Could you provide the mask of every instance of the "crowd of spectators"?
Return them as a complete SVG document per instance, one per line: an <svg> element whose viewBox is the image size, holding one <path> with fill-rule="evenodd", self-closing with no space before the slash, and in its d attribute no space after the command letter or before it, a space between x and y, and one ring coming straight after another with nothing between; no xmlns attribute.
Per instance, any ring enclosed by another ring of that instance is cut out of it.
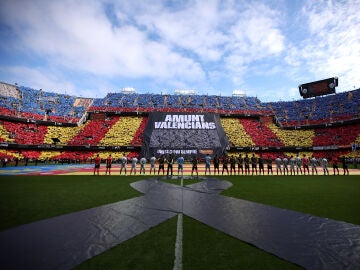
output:
<svg viewBox="0 0 360 270"><path fill-rule="evenodd" d="M92 111L137 111L141 112L160 111L181 111L181 110L189 112L215 112L225 114L236 114L259 115L269 113L267 107L263 106L260 100L255 97L234 96L230 97L207 95L172 95L146 94L110 93L104 98L100 98L94 99L92 106L87 110Z"/></svg>
<svg viewBox="0 0 360 270"><path fill-rule="evenodd" d="M294 126L311 125L331 123L347 120L360 119L360 89L359 89L348 92L338 93L338 94L319 97L295 101L275 102L265 103L266 106L273 111L279 122L284 126Z"/></svg>
<svg viewBox="0 0 360 270"><path fill-rule="evenodd" d="M84 114L86 110L92 103L92 99L88 98L82 98L71 96L66 94L62 94L33 89L28 87L10 85L4 83L0 83L0 114L8 116L23 118L34 120L43 120L48 121L70 123L77 123Z"/></svg>

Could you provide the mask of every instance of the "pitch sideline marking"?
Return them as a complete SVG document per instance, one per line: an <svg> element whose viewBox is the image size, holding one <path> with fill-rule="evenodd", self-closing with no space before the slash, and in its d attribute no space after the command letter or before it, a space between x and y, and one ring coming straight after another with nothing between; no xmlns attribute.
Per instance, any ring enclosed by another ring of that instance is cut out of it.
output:
<svg viewBox="0 0 360 270"><path fill-rule="evenodd" d="M175 258L173 270L182 270L182 262L183 248L182 250L183 242L183 214L181 213L178 214L177 227L177 232L175 246ZM182 207L181 207L183 210L183 197L182 195L181 201ZM181 176L181 187L183 187L183 179Z"/></svg>

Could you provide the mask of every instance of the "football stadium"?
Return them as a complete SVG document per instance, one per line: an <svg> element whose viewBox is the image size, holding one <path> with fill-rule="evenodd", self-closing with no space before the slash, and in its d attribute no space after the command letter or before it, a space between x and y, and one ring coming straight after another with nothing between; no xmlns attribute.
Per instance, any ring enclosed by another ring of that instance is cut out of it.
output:
<svg viewBox="0 0 360 270"><path fill-rule="evenodd" d="M251 1L241 4L230 1L180 1L155 1L152 7L141 1L126 4L121 1L77 1L73 3L6 1L0 4L0 35L4 41L0 48L0 223L0 269L337 269L360 269L360 88L356 86L358 75L360 23L355 1L328 1L284 4L292 13L274 1ZM307 26L311 39L295 40L290 31L301 35ZM327 31L340 34L336 44L325 38ZM295 14L309 19L306 27L297 19L289 20ZM224 82L224 90L205 89L218 87L217 81ZM239 90L238 86L259 88L255 91ZM272 84L280 89L267 92ZM130 82L138 87L122 87Z"/></svg>
<svg viewBox="0 0 360 270"><path fill-rule="evenodd" d="M219 268L282 269L302 267L313 269L344 266L348 268L359 266L358 243L359 231L359 194L358 167L360 135L359 111L360 89L336 94L326 94L328 87L336 78L326 80L320 96L293 101L264 103L255 97L239 96L212 96L181 94L173 95L138 94L131 92L108 93L104 98L83 98L1 83L1 170L2 254L7 254L2 263L11 269L30 266L39 269L83 267L85 269L142 269L145 264L147 269L166 269L178 264L186 269L212 268L213 263L220 264ZM318 89L322 81L306 85L310 90ZM295 252L284 252L284 246Z"/></svg>

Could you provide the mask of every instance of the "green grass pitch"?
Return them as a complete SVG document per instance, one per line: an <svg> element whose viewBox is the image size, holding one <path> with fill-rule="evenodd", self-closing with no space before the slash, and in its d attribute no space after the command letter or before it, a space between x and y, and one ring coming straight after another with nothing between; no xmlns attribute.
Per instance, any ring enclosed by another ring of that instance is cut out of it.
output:
<svg viewBox="0 0 360 270"><path fill-rule="evenodd" d="M114 176L110 177L102 176L10 176L0 178L0 231L16 226L43 219L135 197L142 195L130 187L129 183L144 179L140 176L126 177ZM256 176L252 177L236 176L217 177L229 181L234 185L229 189L224 191L222 195L234 197L343 221L360 225L360 176L297 176L293 177L279 176ZM183 269L295 269L299 267L274 256L187 217L184 217ZM173 218L109 250L81 264L77 269L172 269L174 260L174 252L176 233L176 218ZM168 180L173 183L179 184L180 180ZM193 180L186 180L185 184L193 183Z"/></svg>

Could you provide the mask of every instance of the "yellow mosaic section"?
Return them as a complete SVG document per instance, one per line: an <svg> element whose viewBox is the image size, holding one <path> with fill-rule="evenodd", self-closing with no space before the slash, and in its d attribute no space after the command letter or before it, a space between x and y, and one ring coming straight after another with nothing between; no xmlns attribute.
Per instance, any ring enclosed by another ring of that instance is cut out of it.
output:
<svg viewBox="0 0 360 270"><path fill-rule="evenodd" d="M235 146L255 146L255 145L251 138L246 132L240 122L238 118L221 118L221 121L223 128L229 139Z"/></svg>
<svg viewBox="0 0 360 270"><path fill-rule="evenodd" d="M59 151L42 151L39 157L39 160L44 160L52 158L52 157L60 155L62 153Z"/></svg>
<svg viewBox="0 0 360 270"><path fill-rule="evenodd" d="M356 139L355 142L358 146L357 150L355 151L353 151L349 150L349 154L348 152L345 156L351 158L353 158L360 157L360 148L359 150L360 144L360 134L359 134Z"/></svg>
<svg viewBox="0 0 360 270"><path fill-rule="evenodd" d="M299 157L303 158L304 153L309 159L313 154L313 152L301 151L299 152L284 152L284 156L285 155L289 157L292 155L294 157L298 156L296 155L299 154Z"/></svg>
<svg viewBox="0 0 360 270"><path fill-rule="evenodd" d="M357 137L356 141L355 141L359 146L360 144L360 133Z"/></svg>
<svg viewBox="0 0 360 270"><path fill-rule="evenodd" d="M142 121L142 117L132 116L123 116L118 120L106 134L104 138L100 141L98 145L105 146L121 146L130 145L131 142Z"/></svg>
<svg viewBox="0 0 360 270"><path fill-rule="evenodd" d="M72 140L71 139L77 135L80 130L84 128L85 125L81 125L83 126L75 127L51 126L48 126L48 130L46 135L44 139L44 143L47 144L52 144L54 143L52 139L53 138L58 138L60 142L56 144L63 145L67 145L67 143ZM52 158L52 157L60 155L62 153L59 151L42 151L39 157L40 160L43 160Z"/></svg>
<svg viewBox="0 0 360 270"><path fill-rule="evenodd" d="M285 130L280 128L273 123L269 123L268 126L285 145L286 146L299 146L308 147L312 146L313 139L314 135L315 137L314 130Z"/></svg>
<svg viewBox="0 0 360 270"><path fill-rule="evenodd" d="M56 143L61 145L65 145L85 126L76 127L72 127L52 126L48 126L48 130L46 135L44 139L44 143L47 144L53 144L53 142L52 138L58 138L60 142Z"/></svg>
<svg viewBox="0 0 360 270"><path fill-rule="evenodd" d="M14 158L18 157L16 158L20 159L25 158L22 155L15 151L11 151L3 149L0 149L0 153L3 154L10 156Z"/></svg>
<svg viewBox="0 0 360 270"><path fill-rule="evenodd" d="M4 128L2 124L0 124L0 138L4 139L7 142L12 142L15 140L9 137L9 132Z"/></svg>
<svg viewBox="0 0 360 270"><path fill-rule="evenodd" d="M92 157L93 158L95 158L99 153L99 155L102 159L106 159L111 153L111 157L114 159L112 160L117 159L115 160L122 158L124 153L125 153L125 156L129 156L127 155L131 152L125 151L112 152L106 151L99 151L98 153L94 153Z"/></svg>

